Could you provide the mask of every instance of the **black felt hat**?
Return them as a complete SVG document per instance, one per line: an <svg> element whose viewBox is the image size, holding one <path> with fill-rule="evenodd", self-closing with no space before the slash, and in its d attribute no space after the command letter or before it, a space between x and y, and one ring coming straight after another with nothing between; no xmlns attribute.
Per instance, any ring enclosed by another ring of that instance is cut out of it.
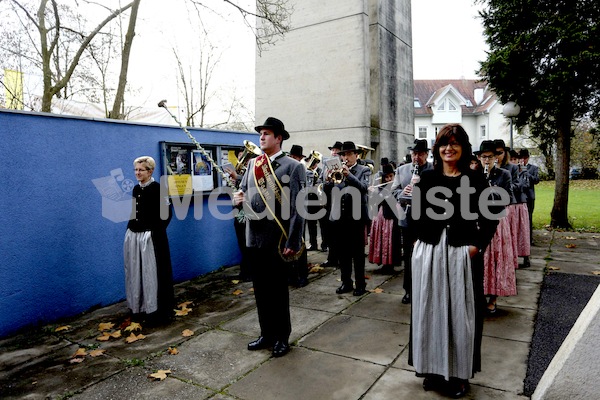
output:
<svg viewBox="0 0 600 400"><path fill-rule="evenodd" d="M342 145L340 151L339 150L338 154L343 154L347 152L355 152L355 153L359 152L354 142L350 141L344 141Z"/></svg>
<svg viewBox="0 0 600 400"><path fill-rule="evenodd" d="M529 158L530 156L528 149L521 149L519 153L519 158Z"/></svg>
<svg viewBox="0 0 600 400"><path fill-rule="evenodd" d="M498 148L502 147L505 151L509 151L510 149L511 148L507 147L503 139L497 139L493 141L495 145L497 149Z"/></svg>
<svg viewBox="0 0 600 400"><path fill-rule="evenodd" d="M259 134L262 129L268 129L274 132L275 135L281 135L283 138L285 140L290 138L290 135L285 129L283 122L276 118L272 117L268 117L263 125L256 126L255 129Z"/></svg>
<svg viewBox="0 0 600 400"><path fill-rule="evenodd" d="M407 148L410 150L416 152L426 152L430 150L428 147L426 139L415 139L414 141L414 145Z"/></svg>
<svg viewBox="0 0 600 400"><path fill-rule="evenodd" d="M303 147L299 145L294 145L296 144L292 145L289 155L305 158L305 157L303 154Z"/></svg>
<svg viewBox="0 0 600 400"><path fill-rule="evenodd" d="M334 149L332 148L341 149L342 145L342 143L343 142L337 141L331 146L327 148L330 150Z"/></svg>
<svg viewBox="0 0 600 400"><path fill-rule="evenodd" d="M481 142L479 151L472 152L476 155L478 155L485 152L492 152L497 155L498 153L496 145L494 141L492 140L485 140Z"/></svg>

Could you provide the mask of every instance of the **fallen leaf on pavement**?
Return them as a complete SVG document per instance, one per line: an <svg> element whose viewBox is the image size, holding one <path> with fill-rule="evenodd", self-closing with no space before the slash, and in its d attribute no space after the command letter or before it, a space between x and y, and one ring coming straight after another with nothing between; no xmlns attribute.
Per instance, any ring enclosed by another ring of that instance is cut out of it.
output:
<svg viewBox="0 0 600 400"><path fill-rule="evenodd" d="M592 271L591 273L595 275L600 275L600 271Z"/></svg>
<svg viewBox="0 0 600 400"><path fill-rule="evenodd" d="M578 246L575 244L568 244L564 246L567 248L575 248Z"/></svg>
<svg viewBox="0 0 600 400"><path fill-rule="evenodd" d="M168 350L167 350L170 355L177 355L179 352L177 348L175 347L169 347Z"/></svg>
<svg viewBox="0 0 600 400"><path fill-rule="evenodd" d="M111 335L107 333L104 333L103 335L96 338L97 341L108 341L111 337Z"/></svg>
<svg viewBox="0 0 600 400"><path fill-rule="evenodd" d="M316 273L320 272L324 270L324 268L319 265L314 265L311 269L310 267L309 273Z"/></svg>
<svg viewBox="0 0 600 400"><path fill-rule="evenodd" d="M69 325L64 325L66 326L61 326L56 328L55 331L56 332L65 331L70 329L72 327Z"/></svg>
<svg viewBox="0 0 600 400"><path fill-rule="evenodd" d="M121 330L118 330L112 333L110 333L110 336L114 338L120 338L122 335Z"/></svg>
<svg viewBox="0 0 600 400"><path fill-rule="evenodd" d="M142 334L136 335L132 332L129 337L126 338L126 342L130 344L136 341L144 339L146 337Z"/></svg>
<svg viewBox="0 0 600 400"><path fill-rule="evenodd" d="M578 238L571 236L566 236L565 239L568 240L575 240Z"/></svg>
<svg viewBox="0 0 600 400"><path fill-rule="evenodd" d="M191 310L192 312L192 309L190 308L184 308L182 309L174 310L176 316L184 316L188 315Z"/></svg>
<svg viewBox="0 0 600 400"><path fill-rule="evenodd" d="M190 336L194 335L194 331L193 331L189 329L186 329L182 331L182 336L186 337L190 337Z"/></svg>
<svg viewBox="0 0 600 400"><path fill-rule="evenodd" d="M560 269L559 267L549 266L548 269L551 270L560 270Z"/></svg>
<svg viewBox="0 0 600 400"><path fill-rule="evenodd" d="M191 301L187 301L182 303L181 303L176 307L183 309L187 308L188 305L192 305L194 303Z"/></svg>
<svg viewBox="0 0 600 400"><path fill-rule="evenodd" d="M232 293L232 294L237 296L243 293L243 291L239 289L235 291Z"/></svg>
<svg viewBox="0 0 600 400"><path fill-rule="evenodd" d="M105 351L104 349L98 349L90 351L89 355L93 357L95 357L103 355Z"/></svg>
<svg viewBox="0 0 600 400"><path fill-rule="evenodd" d="M127 328L126 326L125 331L130 331L141 330L142 328L141 324L140 324L137 322L131 322L131 323Z"/></svg>
<svg viewBox="0 0 600 400"><path fill-rule="evenodd" d="M161 381L165 379L166 379L167 375L171 373L171 371L169 370L158 370L157 372L149 375L149 377L155 380L159 380Z"/></svg>
<svg viewBox="0 0 600 400"><path fill-rule="evenodd" d="M87 352L85 348L79 348L73 356L74 357L85 357L87 354Z"/></svg>
<svg viewBox="0 0 600 400"><path fill-rule="evenodd" d="M114 323L99 323L99 325L98 330L102 332L102 331L106 331L111 329L114 327Z"/></svg>
<svg viewBox="0 0 600 400"><path fill-rule="evenodd" d="M238 280L232 280L232 283L234 284L238 284L241 282Z"/></svg>
<svg viewBox="0 0 600 400"><path fill-rule="evenodd" d="M370 290L370 292L375 293L382 293L385 291L381 288L375 288L377 289Z"/></svg>
<svg viewBox="0 0 600 400"><path fill-rule="evenodd" d="M84 361L85 359L86 358L79 357L77 358L73 358L68 361L71 363L80 363Z"/></svg>

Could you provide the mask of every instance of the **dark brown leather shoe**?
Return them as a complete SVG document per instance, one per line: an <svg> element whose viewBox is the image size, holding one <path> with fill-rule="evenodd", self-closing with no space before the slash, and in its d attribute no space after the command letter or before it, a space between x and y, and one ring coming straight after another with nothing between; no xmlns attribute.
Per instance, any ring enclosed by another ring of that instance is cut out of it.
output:
<svg viewBox="0 0 600 400"><path fill-rule="evenodd" d="M259 338L254 341L250 342L247 347L250 351L260 350L269 348L274 345L273 344L273 340L269 340L262 336L259 337Z"/></svg>
<svg viewBox="0 0 600 400"><path fill-rule="evenodd" d="M336 289L336 293L339 294L348 293L353 291L353 285L351 284L343 284L338 288Z"/></svg>
<svg viewBox="0 0 600 400"><path fill-rule="evenodd" d="M277 341L274 346L273 349L272 353L273 357L281 357L288 353L290 349L290 347L288 343L283 341Z"/></svg>

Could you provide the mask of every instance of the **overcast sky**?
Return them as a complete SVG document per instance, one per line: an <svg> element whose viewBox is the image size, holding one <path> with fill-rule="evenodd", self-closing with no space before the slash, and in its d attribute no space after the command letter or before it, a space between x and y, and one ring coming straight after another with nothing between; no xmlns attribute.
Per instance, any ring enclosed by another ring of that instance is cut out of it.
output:
<svg viewBox="0 0 600 400"><path fill-rule="evenodd" d="M484 42L481 21L477 16L477 10L481 6L475 7L472 0L412 0L413 51L413 69L414 79L446 79L473 78L477 77L476 71L479 67L478 61L483 61L486 57L487 46Z"/></svg>

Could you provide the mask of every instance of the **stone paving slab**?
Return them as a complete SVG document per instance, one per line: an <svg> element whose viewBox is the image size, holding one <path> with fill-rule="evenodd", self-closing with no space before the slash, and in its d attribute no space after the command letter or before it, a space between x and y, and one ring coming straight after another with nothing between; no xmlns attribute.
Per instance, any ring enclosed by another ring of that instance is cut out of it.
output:
<svg viewBox="0 0 600 400"><path fill-rule="evenodd" d="M442 393L431 391L426 392L423 390L421 378L416 378L413 372L397 369L388 369L382 376L366 394L362 400L386 400L409 399L422 400L435 399L446 399L449 398ZM480 386L472 383L469 394L463 399L486 399L509 400L522 400L526 398L513 393Z"/></svg>
<svg viewBox="0 0 600 400"><path fill-rule="evenodd" d="M269 399L302 400L312 399L345 400L359 399L369 388L383 372L385 368L380 365L327 353L304 348L295 348L285 357L270 360L227 388L227 392L241 399L248 400L265 400Z"/></svg>
<svg viewBox="0 0 600 400"><path fill-rule="evenodd" d="M312 283L300 290L295 290L290 292L290 304L294 306L309 308L309 309L325 311L335 313L339 313L357 300L351 296L337 295L334 289L327 285L315 284Z"/></svg>
<svg viewBox="0 0 600 400"><path fill-rule="evenodd" d="M343 356L354 358L384 365L388 365L397 357L408 340L409 327L403 324L345 315L340 315L332 318L310 335L304 338L299 342L301 346Z"/></svg>
<svg viewBox="0 0 600 400"><path fill-rule="evenodd" d="M75 395L71 398L85 400L131 400L135 399L152 400L179 399L194 399L201 400L210 398L214 399L214 392L199 386L184 382L176 378L168 377L163 381L152 380L147 376L156 371L145 367L130 367L122 372L87 389L83 392Z"/></svg>
<svg viewBox="0 0 600 400"><path fill-rule="evenodd" d="M246 351L246 345L252 339L240 334L218 330L211 330L185 343L178 347L179 355L158 357L146 364L154 369L172 370L172 377L185 380L211 389L215 391L220 391L270 357L270 352L264 351Z"/></svg>
<svg viewBox="0 0 600 400"><path fill-rule="evenodd" d="M483 335L488 336L524 342L530 342L534 329L534 322L537 311L513 307L502 307L499 305L496 313L492 316L487 316L485 321Z"/></svg>
<svg viewBox="0 0 600 400"><path fill-rule="evenodd" d="M125 369L126 365L123 361L109 356L85 357L83 362L75 364L69 362L80 346L74 344L57 350L40 359L36 358L13 369L7 376L3 377L0 392L0 399L43 399L69 395L101 381Z"/></svg>
<svg viewBox="0 0 600 400"><path fill-rule="evenodd" d="M526 375L528 354L529 354L529 343L484 336L482 344L482 371L476 374L471 383L516 394L523 394L523 380Z"/></svg>
<svg viewBox="0 0 600 400"><path fill-rule="evenodd" d="M292 326L292 331L290 337L291 344L310 332L329 319L334 315L332 313L290 306L290 311ZM260 335L260 331L256 309L243 315L235 320L223 325L223 329L244 334L250 338L248 342L255 339Z"/></svg>
<svg viewBox="0 0 600 400"><path fill-rule="evenodd" d="M410 324L410 305L401 304L402 295L397 294L389 294L384 292L382 293L374 293L368 296L364 297L361 301L354 304L342 313L367 318L379 319L387 321Z"/></svg>

